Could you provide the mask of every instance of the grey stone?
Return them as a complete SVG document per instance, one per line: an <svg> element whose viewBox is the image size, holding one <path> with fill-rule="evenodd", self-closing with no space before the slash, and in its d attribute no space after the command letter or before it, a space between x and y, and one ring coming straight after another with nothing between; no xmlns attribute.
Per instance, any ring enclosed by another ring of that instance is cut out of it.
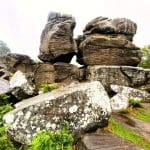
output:
<svg viewBox="0 0 150 150"><path fill-rule="evenodd" d="M7 71L7 67L3 64L0 64L0 79L4 79L9 80L10 73Z"/></svg>
<svg viewBox="0 0 150 150"><path fill-rule="evenodd" d="M34 95L36 90L35 91L35 86L33 80L33 76L32 72L30 75L29 73L27 74L20 72L22 71L17 71L13 76L10 81L10 86L12 95L13 95L19 100L20 100L30 97Z"/></svg>
<svg viewBox="0 0 150 150"><path fill-rule="evenodd" d="M5 94L9 92L10 90L9 82L8 81L4 79L0 79L0 94Z"/></svg>
<svg viewBox="0 0 150 150"><path fill-rule="evenodd" d="M118 93L110 99L112 110L115 111L126 109L129 105L129 99L133 99L139 101L150 101L150 94L145 91L143 91L129 87L116 85L111 85L111 88L114 92Z"/></svg>
<svg viewBox="0 0 150 150"><path fill-rule="evenodd" d="M60 13L56 13L54 12L49 14L48 21L43 31L42 32L41 36L40 53L38 57L43 61L45 62L49 62L53 63L58 62L65 62L69 63L71 60L76 51L76 43L74 39L73 38L73 30L75 26L75 20L72 16L66 15L61 15Z"/></svg>
<svg viewBox="0 0 150 150"><path fill-rule="evenodd" d="M8 53L7 55L1 56L0 57L0 64L4 64L7 68L7 70L13 73L14 73L19 70L25 73L28 72L32 72L32 68L33 70L32 66L34 65L34 62L29 56L20 54L12 53Z"/></svg>
<svg viewBox="0 0 150 150"><path fill-rule="evenodd" d="M150 82L149 73L150 75L150 69L144 69L139 67L121 66L104 66L97 65L93 66L88 66L86 70L86 79L91 80L96 80L101 82L108 92L110 92L111 91L110 86L111 84L115 84L124 86L135 87L139 87L144 85L148 85Z"/></svg>
<svg viewBox="0 0 150 150"><path fill-rule="evenodd" d="M103 127L107 125L109 116L111 112L109 98L107 94L102 85L99 82L95 81L94 82L90 82L77 84L73 84L65 87L60 88L49 93L43 94L23 101L17 104L17 108L10 112L5 115L4 118L5 123L10 123L11 125L8 131L9 135L16 141L25 144L30 143L32 139L36 134L38 130L42 130L46 128L50 128L52 130L57 130L61 129L61 128L64 123L68 123L70 130L72 134L77 135L83 132L88 132L93 130L99 127Z"/></svg>
<svg viewBox="0 0 150 150"><path fill-rule="evenodd" d="M136 33L137 27L136 23L135 23L129 19L123 18L119 18L111 19L104 17L98 17L94 19L87 24L84 30L84 34L103 33L101 34L120 34L131 35L131 37Z"/></svg>

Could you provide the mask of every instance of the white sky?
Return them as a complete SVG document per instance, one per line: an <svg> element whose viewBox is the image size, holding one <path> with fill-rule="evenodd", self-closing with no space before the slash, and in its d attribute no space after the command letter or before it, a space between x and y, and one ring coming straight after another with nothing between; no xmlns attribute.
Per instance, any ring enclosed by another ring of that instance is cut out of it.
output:
<svg viewBox="0 0 150 150"><path fill-rule="evenodd" d="M47 16L50 11L63 12L61 13L72 14L76 19L77 24L74 32L75 36L82 34L83 29L88 22L98 16L111 17L109 18L123 17L131 19L136 22L138 26L137 33L134 39L134 43L138 46L142 46L150 44L150 0L0 0L0 39L7 43L13 53L14 52L24 54L26 54L34 58L38 55L40 42L40 36L43 29L45 25L47 20Z"/></svg>

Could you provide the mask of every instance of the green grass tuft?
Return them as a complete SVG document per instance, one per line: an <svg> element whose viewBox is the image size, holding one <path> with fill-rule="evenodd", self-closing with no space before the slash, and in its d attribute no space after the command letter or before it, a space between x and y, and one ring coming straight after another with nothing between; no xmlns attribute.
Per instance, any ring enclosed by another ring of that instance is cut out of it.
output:
<svg viewBox="0 0 150 150"><path fill-rule="evenodd" d="M108 128L109 131L116 135L118 135L118 136L128 140L129 141L135 144L136 145L137 145L144 148L144 150L150 150L150 143L147 142L144 138L144 137L129 129L125 127L120 123L115 120L116 119L110 118L110 122Z"/></svg>

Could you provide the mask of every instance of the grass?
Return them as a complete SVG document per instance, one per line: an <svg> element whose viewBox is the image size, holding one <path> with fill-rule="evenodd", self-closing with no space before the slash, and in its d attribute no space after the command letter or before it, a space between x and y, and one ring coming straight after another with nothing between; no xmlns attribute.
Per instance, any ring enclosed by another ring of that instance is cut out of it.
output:
<svg viewBox="0 0 150 150"><path fill-rule="evenodd" d="M145 149L143 150L150 150L150 143L145 140L144 137L129 129L125 127L120 123L113 118L111 116L109 125L107 129L107 130L118 136L127 140L135 144L136 145L140 146L141 147Z"/></svg>

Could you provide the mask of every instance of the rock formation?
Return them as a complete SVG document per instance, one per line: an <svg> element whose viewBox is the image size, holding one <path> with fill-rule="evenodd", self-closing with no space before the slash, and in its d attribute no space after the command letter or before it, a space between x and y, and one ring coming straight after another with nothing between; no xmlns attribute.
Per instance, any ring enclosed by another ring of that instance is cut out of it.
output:
<svg viewBox="0 0 150 150"><path fill-rule="evenodd" d="M4 64L7 68L7 70L13 73L14 73L18 70L19 70L25 73L28 72L32 72L33 70L34 61L28 56L26 55L17 54L13 53L9 53L9 54L2 56L0 56L0 64Z"/></svg>
<svg viewBox="0 0 150 150"><path fill-rule="evenodd" d="M30 143L32 139L39 130L45 129L45 127L49 128L53 130L60 129L64 123L68 123L70 127L71 132L76 135L80 133L89 131L94 130L98 127L102 127L106 126L108 122L108 118L111 112L111 110L108 96L102 85L99 82L95 81L94 82L75 84L61 88L50 93L44 94L21 102L16 109L9 113L4 116L5 123L11 123L11 127L8 132L14 140L20 143L25 144Z"/></svg>
<svg viewBox="0 0 150 150"><path fill-rule="evenodd" d="M51 63L60 62L65 62L69 63L75 53L76 49L76 44L73 38L73 30L75 26L75 19L71 16L53 12L51 13L50 13L48 17L48 21L42 33L41 37L41 41L39 59L40 59L45 62L53 62Z"/></svg>
<svg viewBox="0 0 150 150"><path fill-rule="evenodd" d="M132 39L133 37L136 32L137 27L135 23L128 19L123 18L111 19L106 18L102 17L98 17L93 20L87 24L84 30L84 35L78 39L77 40L79 47L78 57L78 61L80 64L89 65L119 65L136 66L138 65L141 59L141 54L139 48L132 44Z"/></svg>

